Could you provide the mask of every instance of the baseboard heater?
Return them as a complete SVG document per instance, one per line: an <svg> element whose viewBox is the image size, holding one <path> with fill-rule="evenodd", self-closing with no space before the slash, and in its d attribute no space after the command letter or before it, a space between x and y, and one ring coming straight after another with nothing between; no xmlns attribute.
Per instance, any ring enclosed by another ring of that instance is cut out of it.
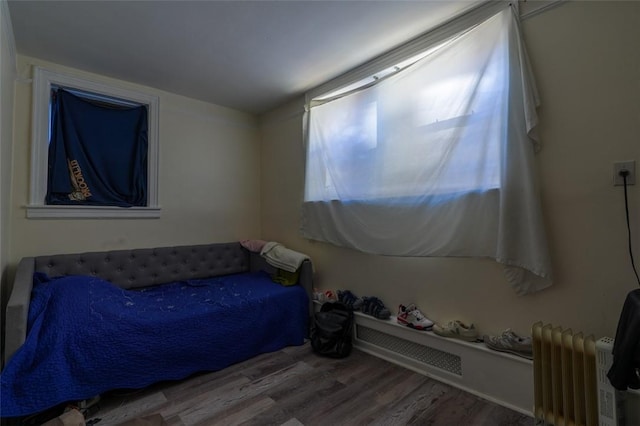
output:
<svg viewBox="0 0 640 426"><path fill-rule="evenodd" d="M482 343L471 343L455 339L444 338L431 332L419 331L397 324L394 317L385 321L376 319L368 315L356 312L354 335L354 346L363 351L423 374L524 414L532 416L533 398L533 383L532 362L520 357L490 350Z"/></svg>
<svg viewBox="0 0 640 426"><path fill-rule="evenodd" d="M425 345L411 341L361 325L356 325L356 334L358 339L362 341L414 360L434 368L462 377L462 360L460 356Z"/></svg>

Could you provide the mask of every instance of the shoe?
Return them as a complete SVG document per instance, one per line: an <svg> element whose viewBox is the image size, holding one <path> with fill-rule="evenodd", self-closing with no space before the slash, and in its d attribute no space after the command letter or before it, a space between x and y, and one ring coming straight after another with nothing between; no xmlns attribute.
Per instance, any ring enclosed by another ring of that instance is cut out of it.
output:
<svg viewBox="0 0 640 426"><path fill-rule="evenodd" d="M431 330L434 324L431 320L424 316L422 313L415 305L412 304L408 306L399 305L397 320L398 323L419 330Z"/></svg>
<svg viewBox="0 0 640 426"><path fill-rule="evenodd" d="M313 295L313 299L316 300L321 303L330 302L334 302L338 300L337 296L335 294L332 290L320 290L314 289Z"/></svg>
<svg viewBox="0 0 640 426"><path fill-rule="evenodd" d="M341 291L343 290L338 290L338 300L353 310L358 310L361 308L363 301L362 299L354 295L351 291L347 290Z"/></svg>
<svg viewBox="0 0 640 426"><path fill-rule="evenodd" d="M453 321L445 325L435 324L433 328L434 333L444 337L451 338L455 338L471 342L477 341L478 337L478 333L473 323L469 326L468 326L458 320Z"/></svg>
<svg viewBox="0 0 640 426"><path fill-rule="evenodd" d="M313 300L320 302L322 302L324 297L324 293L320 290L316 288L313 288L313 295L312 293Z"/></svg>
<svg viewBox="0 0 640 426"><path fill-rule="evenodd" d="M529 359L533 359L532 346L532 342L530 337L521 337L509 329L508 329L499 336L483 336L483 340L487 347L493 350L510 353Z"/></svg>
<svg viewBox="0 0 640 426"><path fill-rule="evenodd" d="M363 297L362 302L361 311L366 314L373 316L376 318L383 320L389 319L391 314L389 310L386 308L381 300L375 297Z"/></svg>

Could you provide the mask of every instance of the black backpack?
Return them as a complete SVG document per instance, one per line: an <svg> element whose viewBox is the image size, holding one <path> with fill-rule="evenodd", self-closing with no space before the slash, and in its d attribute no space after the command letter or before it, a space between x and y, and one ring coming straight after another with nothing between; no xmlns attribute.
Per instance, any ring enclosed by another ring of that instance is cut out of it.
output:
<svg viewBox="0 0 640 426"><path fill-rule="evenodd" d="M346 357L351 353L352 345L352 332L354 320L354 315L352 310L344 304L340 302L326 302L321 307L320 311L314 314L314 320L311 331L311 346L315 353L325 356L335 358L342 358Z"/></svg>

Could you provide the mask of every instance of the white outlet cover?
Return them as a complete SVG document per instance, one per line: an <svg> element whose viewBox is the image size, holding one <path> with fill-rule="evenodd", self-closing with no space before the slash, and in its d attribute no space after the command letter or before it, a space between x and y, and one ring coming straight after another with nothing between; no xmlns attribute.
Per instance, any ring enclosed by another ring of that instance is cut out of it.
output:
<svg viewBox="0 0 640 426"><path fill-rule="evenodd" d="M635 172L635 160L626 161L614 162L613 166L614 170L613 169L614 186L620 186L624 185L624 178L618 173L622 170L628 170L629 174L626 179L628 185L634 185L636 173Z"/></svg>

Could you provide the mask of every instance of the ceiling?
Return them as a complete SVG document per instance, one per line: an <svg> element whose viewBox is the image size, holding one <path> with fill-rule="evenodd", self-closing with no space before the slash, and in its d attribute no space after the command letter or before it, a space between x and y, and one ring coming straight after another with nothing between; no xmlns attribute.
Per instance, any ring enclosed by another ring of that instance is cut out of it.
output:
<svg viewBox="0 0 640 426"><path fill-rule="evenodd" d="M279 106L310 89L428 30L478 3L472 0L418 1L309 1L156 1L39 1L9 0L9 8L18 53L99 74L164 90L250 113L260 114Z"/></svg>

